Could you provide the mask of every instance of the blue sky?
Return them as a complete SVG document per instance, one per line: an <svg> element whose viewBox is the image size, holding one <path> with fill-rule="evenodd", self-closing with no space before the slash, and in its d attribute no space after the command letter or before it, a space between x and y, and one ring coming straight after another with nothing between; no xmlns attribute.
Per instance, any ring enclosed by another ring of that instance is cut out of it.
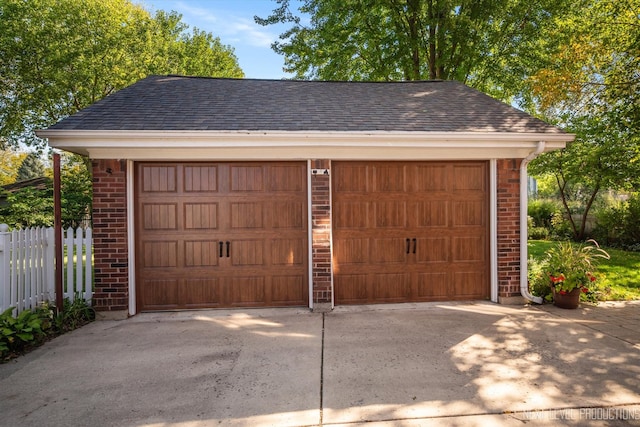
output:
<svg viewBox="0 0 640 427"><path fill-rule="evenodd" d="M284 64L284 57L273 52L270 46L288 26L281 25L264 27L255 23L253 19L254 15L266 18L277 5L276 1L266 0L138 0L140 4L152 13L156 10L175 11L182 14L182 21L191 28L196 27L211 33L220 38L223 44L232 46L246 78L279 79L292 76L286 74L282 69Z"/></svg>

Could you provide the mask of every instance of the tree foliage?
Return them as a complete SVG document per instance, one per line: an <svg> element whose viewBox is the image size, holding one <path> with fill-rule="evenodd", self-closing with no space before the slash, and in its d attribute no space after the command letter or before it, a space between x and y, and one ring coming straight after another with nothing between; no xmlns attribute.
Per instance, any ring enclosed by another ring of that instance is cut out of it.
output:
<svg viewBox="0 0 640 427"><path fill-rule="evenodd" d="M28 153L16 152L10 149L0 150L0 185L4 185L12 183L16 181L18 170L24 159Z"/></svg>
<svg viewBox="0 0 640 427"><path fill-rule="evenodd" d="M299 78L330 80L401 80L452 79L459 80L504 99L510 99L519 94L524 78L534 73L539 60L540 33L552 22L551 18L554 14L563 12L569 2L551 0L305 0L300 8L301 12L311 17L308 26L290 9L290 0L276 0L278 7L266 18L254 17L259 24L291 23L292 27L273 45L273 49L285 57L286 70Z"/></svg>
<svg viewBox="0 0 640 427"><path fill-rule="evenodd" d="M92 211L92 201L93 197L92 176L83 157L75 154L69 154L64 157L64 161L61 167L61 214L63 227L67 228L70 227L76 228L82 225L86 219L90 219Z"/></svg>
<svg viewBox="0 0 640 427"><path fill-rule="evenodd" d="M43 128L150 74L180 74L231 77L243 77L242 72L231 47L223 45L219 39L208 33L195 29L190 32L178 13L158 11L154 18L141 7L128 0L0 0L0 148L22 142L43 146L32 131Z"/></svg>
<svg viewBox="0 0 640 427"><path fill-rule="evenodd" d="M576 141L562 151L545 154L531 164L530 170L536 174L554 174L565 210L577 240L584 240L586 219L600 191L610 189L636 191L640 186L640 42L640 0L590 0L580 2L570 14L555 17L555 31L548 39L556 42L547 45L546 66L529 79L527 83L538 110L549 119L563 124L577 135ZM580 208L581 222L575 222L576 204Z"/></svg>
<svg viewBox="0 0 640 427"><path fill-rule="evenodd" d="M31 152L24 159L18 169L16 177L16 181L22 181L37 178L43 177L45 173L45 168L43 163L38 154Z"/></svg>
<svg viewBox="0 0 640 427"><path fill-rule="evenodd" d="M54 222L53 199L53 182L51 178L52 172L50 169L42 172L39 176L47 175L48 180L42 189L29 186L13 191L4 191L5 202L0 208L0 223L5 223L14 228L21 228L37 226L52 226ZM92 179L91 174L83 157L75 154L63 154L61 161L61 201L62 209L61 216L63 228L71 227L76 228L83 225L84 221L90 218L92 203Z"/></svg>

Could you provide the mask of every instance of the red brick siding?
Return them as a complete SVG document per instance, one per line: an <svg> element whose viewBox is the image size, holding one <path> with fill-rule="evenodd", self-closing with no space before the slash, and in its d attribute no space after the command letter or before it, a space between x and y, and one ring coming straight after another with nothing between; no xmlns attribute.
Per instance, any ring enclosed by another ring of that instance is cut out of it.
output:
<svg viewBox="0 0 640 427"><path fill-rule="evenodd" d="M330 167L332 163L328 160L314 160L311 165L312 169L319 170L316 174L311 173L312 249L312 275L313 303L332 303L331 238L331 196Z"/></svg>
<svg viewBox="0 0 640 427"><path fill-rule="evenodd" d="M126 166L126 161L112 160L93 160L93 225L95 292L93 298L93 305L97 311L107 311L128 310L128 266L127 223Z"/></svg>
<svg viewBox="0 0 640 427"><path fill-rule="evenodd" d="M497 161L497 223L498 279L498 297L511 297L520 295L520 172L521 159L504 159Z"/></svg>

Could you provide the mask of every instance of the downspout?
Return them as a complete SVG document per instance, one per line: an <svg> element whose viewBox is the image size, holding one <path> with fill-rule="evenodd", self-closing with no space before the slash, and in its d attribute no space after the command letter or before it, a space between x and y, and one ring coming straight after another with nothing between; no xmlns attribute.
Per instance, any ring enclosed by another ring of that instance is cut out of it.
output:
<svg viewBox="0 0 640 427"><path fill-rule="evenodd" d="M542 297L533 296L529 291L528 282L528 249L527 245L528 237L528 223L527 219L528 215L528 185L527 167L529 163L545 150L546 141L539 141L536 149L527 156L522 162L520 168L520 292L523 297L535 303L539 304L543 303Z"/></svg>

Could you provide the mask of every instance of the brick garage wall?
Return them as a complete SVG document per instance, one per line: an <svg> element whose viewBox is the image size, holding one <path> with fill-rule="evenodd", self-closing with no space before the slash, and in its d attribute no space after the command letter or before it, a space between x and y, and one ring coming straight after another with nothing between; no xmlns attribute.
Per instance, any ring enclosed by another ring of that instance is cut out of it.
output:
<svg viewBox="0 0 640 427"><path fill-rule="evenodd" d="M497 161L497 239L498 261L498 295L500 299L520 297L520 185L520 169L521 159L502 159Z"/></svg>
<svg viewBox="0 0 640 427"><path fill-rule="evenodd" d="M93 225L95 288L93 299L94 308L98 311L105 312L123 311L128 313L128 259L127 234L126 162L117 160L94 160L92 164L93 170Z"/></svg>
<svg viewBox="0 0 640 427"><path fill-rule="evenodd" d="M332 279L331 256L331 219L330 172L331 162L327 160L312 160L311 169L319 171L311 176L312 244L312 275L313 303L320 305L332 304Z"/></svg>

